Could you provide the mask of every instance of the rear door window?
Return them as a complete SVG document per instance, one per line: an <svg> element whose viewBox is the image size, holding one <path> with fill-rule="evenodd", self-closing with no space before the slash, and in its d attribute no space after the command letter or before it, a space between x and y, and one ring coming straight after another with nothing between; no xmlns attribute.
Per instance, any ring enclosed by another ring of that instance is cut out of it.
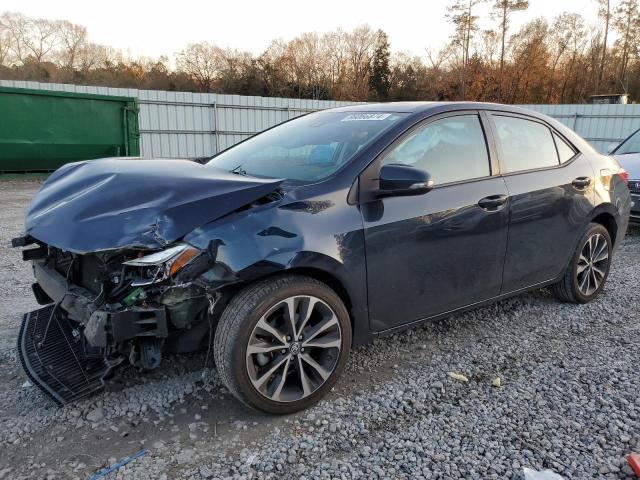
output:
<svg viewBox="0 0 640 480"><path fill-rule="evenodd" d="M559 165L558 154L550 129L541 123L516 117L492 115L496 128L497 134L502 150L502 157L506 173L550 167Z"/></svg>

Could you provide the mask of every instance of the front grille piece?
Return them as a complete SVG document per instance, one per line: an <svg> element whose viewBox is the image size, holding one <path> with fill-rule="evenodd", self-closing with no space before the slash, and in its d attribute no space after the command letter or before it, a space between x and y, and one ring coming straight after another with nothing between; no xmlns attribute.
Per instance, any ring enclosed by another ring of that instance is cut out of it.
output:
<svg viewBox="0 0 640 480"><path fill-rule="evenodd" d="M48 306L25 314L18 338L18 349L21 363L30 380L58 404L64 405L96 392L104 387L104 379L111 367L105 359L86 358L81 334L74 335L72 324L53 304Z"/></svg>

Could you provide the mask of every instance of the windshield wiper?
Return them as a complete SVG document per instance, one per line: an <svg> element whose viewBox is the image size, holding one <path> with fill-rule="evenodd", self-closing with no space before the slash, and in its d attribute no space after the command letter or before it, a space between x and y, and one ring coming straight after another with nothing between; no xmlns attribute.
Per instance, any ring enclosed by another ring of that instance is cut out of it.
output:
<svg viewBox="0 0 640 480"><path fill-rule="evenodd" d="M245 176L247 175L247 172L243 169L241 164L240 164L234 168L229 172L240 175Z"/></svg>

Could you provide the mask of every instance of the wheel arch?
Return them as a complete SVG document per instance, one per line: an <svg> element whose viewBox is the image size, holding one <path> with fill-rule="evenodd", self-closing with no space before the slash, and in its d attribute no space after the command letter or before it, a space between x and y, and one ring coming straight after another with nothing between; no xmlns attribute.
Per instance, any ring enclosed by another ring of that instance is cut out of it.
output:
<svg viewBox="0 0 640 480"><path fill-rule="evenodd" d="M357 293L349 291L348 286L335 274L325 269L316 266L308 265L297 265L286 269L263 276L248 283L252 283L258 280L263 280L280 276L304 276L312 278L321 282L326 285L336 293L343 302L349 314L349 318L352 330L352 345L359 345L367 342L369 338L370 334L368 326L368 315L363 315L361 310L367 306L359 305L359 301L355 297Z"/></svg>
<svg viewBox="0 0 640 480"><path fill-rule="evenodd" d="M611 238L612 245L616 245L619 237L619 224L617 218L620 215L612 204L603 204L594 209L591 216L590 222L597 223L606 228Z"/></svg>
<svg viewBox="0 0 640 480"><path fill-rule="evenodd" d="M306 251L304 255L292 258L287 265L278 265L272 264L268 269L247 269L251 274L245 276L241 275L239 280L222 286L217 290L221 295L221 310L239 292L246 287L256 282L284 276L306 276L319 281L326 285L338 295L346 307L352 329L352 345L362 345L374 339L369 328L366 289L364 280L360 282L356 280L357 272L350 272L354 275L343 278L338 274L340 265L336 260L321 254L312 254Z"/></svg>

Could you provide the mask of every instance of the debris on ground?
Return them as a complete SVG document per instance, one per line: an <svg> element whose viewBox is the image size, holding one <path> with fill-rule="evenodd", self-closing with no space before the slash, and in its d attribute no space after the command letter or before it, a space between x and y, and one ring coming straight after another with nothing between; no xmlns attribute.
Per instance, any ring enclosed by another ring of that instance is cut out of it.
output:
<svg viewBox="0 0 640 480"><path fill-rule="evenodd" d="M500 377L496 377L492 382L492 385L497 388L499 388L502 386L502 382Z"/></svg>
<svg viewBox="0 0 640 480"><path fill-rule="evenodd" d="M454 372L449 372L448 374L450 378L463 382L467 382L469 381L467 377L463 374Z"/></svg>
<svg viewBox="0 0 640 480"><path fill-rule="evenodd" d="M537 471L524 467L524 480L563 480L565 478L557 474L550 470Z"/></svg>
<svg viewBox="0 0 640 480"><path fill-rule="evenodd" d="M147 454L149 450L142 450L132 455L124 458L118 462L111 465L111 466L104 468L95 474L90 477L90 480L97 480L103 478L110 473L117 471L118 469Z"/></svg>
<svg viewBox="0 0 640 480"><path fill-rule="evenodd" d="M629 465L632 469L636 475L640 477L640 454L634 453L632 453L627 456L627 460Z"/></svg>

